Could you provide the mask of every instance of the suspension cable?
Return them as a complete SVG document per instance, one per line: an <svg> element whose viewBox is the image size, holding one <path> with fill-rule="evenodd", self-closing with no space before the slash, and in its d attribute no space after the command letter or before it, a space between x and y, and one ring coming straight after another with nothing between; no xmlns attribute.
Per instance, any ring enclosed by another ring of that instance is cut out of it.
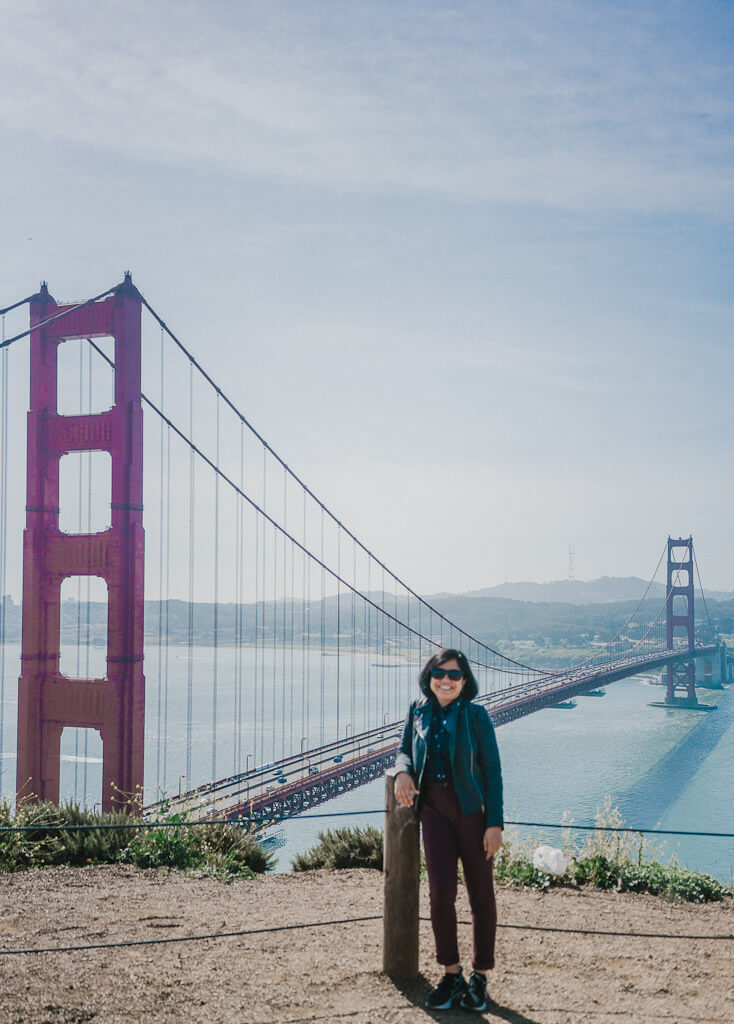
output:
<svg viewBox="0 0 734 1024"><path fill-rule="evenodd" d="M696 555L695 550L692 544L694 563L700 591L710 629L713 637L715 638L717 634L710 615L704 592Z"/></svg>
<svg viewBox="0 0 734 1024"><path fill-rule="evenodd" d="M141 294L141 302L184 355L206 381L221 397L224 402L263 446L266 452L276 460L291 477L322 510L325 515L349 537L373 560L408 592L429 608L444 622L483 649L489 651L509 663L544 674L544 670L523 664L505 655L467 633L450 620L405 583L400 577L391 570L345 526L343 522L327 507L277 453L204 369L194 356Z"/></svg>
<svg viewBox="0 0 734 1024"><path fill-rule="evenodd" d="M26 330L7 339L3 339L0 344L0 348L4 348L8 347L17 341L28 336L34 331L38 330L65 317L78 310L112 294L123 285L118 284L95 296L87 300L72 305L51 317L39 322ZM12 306L6 308L6 312L31 300L36 296L32 296L28 299L24 299Z"/></svg>
<svg viewBox="0 0 734 1024"><path fill-rule="evenodd" d="M442 646L431 637L417 633L415 629L399 619L384 607L384 582L383 587L383 603L379 604L358 589L325 563L324 557L318 557L286 530L248 495L188 437L143 393L142 398L156 414L164 418L171 430L219 476L234 490L251 505L254 510L309 557L322 570L322 574L327 573L338 583L346 587L393 623L435 648ZM477 644L479 648L499 658L501 662L515 665L515 670L504 667L500 670L506 674L524 674L525 669L537 673L540 681L562 675L596 659L598 653L561 671L552 672L527 665L508 657L466 633L402 582L389 568L372 554L309 490L295 475L291 473L298 484L319 504L322 520L324 516L330 517L381 569L412 595L443 622ZM213 382L160 318L142 299L146 306L169 335L190 358L190 362L220 394L223 401L232 408L242 421L258 438L264 446L264 452L274 452ZM664 551L658 562L655 572L634 612L617 636L627 627L649 593L663 558ZM636 650L649 636L650 631L662 614L661 610L648 631L631 649ZM495 672L496 668L476 660L474 664ZM88 338L88 342L112 364L111 360ZM288 471L287 465L276 456L278 462ZM263 617L265 611L263 603Z"/></svg>
<svg viewBox="0 0 734 1024"><path fill-rule="evenodd" d="M33 294L12 304L3 308L0 308L0 317L4 317L8 313L23 305L31 302L34 297Z"/></svg>

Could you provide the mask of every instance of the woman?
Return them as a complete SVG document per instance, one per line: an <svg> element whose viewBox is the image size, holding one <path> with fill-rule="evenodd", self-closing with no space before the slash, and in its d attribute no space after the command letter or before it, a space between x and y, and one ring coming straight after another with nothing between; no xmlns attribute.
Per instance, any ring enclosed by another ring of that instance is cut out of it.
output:
<svg viewBox="0 0 734 1024"><path fill-rule="evenodd" d="M409 807L417 795L429 882L431 916L438 962L446 968L444 978L428 997L427 1004L431 1009L446 1009L459 1002L463 1009L482 1011L487 1008L486 971L494 967L496 912L492 875L493 857L501 846L503 823L501 766L493 727L485 707L471 703L479 688L465 655L456 649L443 649L429 658L418 679L423 696L411 704L395 763L395 794L397 802ZM462 862L472 913L474 944L472 970L468 983L463 976L458 949L456 907L458 857Z"/></svg>

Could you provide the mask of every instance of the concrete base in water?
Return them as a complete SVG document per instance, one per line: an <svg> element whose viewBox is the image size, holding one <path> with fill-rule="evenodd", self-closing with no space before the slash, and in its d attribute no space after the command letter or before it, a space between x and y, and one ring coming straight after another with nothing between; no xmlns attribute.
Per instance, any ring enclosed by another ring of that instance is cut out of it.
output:
<svg viewBox="0 0 734 1024"><path fill-rule="evenodd" d="M664 708L676 710L689 710L710 711L717 710L717 705L704 704L697 701L686 698L682 698L667 702L649 702L647 706Z"/></svg>

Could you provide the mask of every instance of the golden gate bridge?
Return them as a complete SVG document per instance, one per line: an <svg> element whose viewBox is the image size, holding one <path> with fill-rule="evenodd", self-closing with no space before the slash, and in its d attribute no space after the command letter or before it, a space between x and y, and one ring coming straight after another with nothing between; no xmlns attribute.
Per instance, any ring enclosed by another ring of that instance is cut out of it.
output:
<svg viewBox="0 0 734 1024"><path fill-rule="evenodd" d="M57 303L44 283L39 292L1 310L0 595L6 595L9 570L9 508L21 489L8 487L11 456L23 443L8 410L24 376L21 359L29 366L21 663L18 686L16 787L18 799L59 799L62 733L72 730L83 761L92 732L102 737L102 806L185 812L192 819L225 815L269 818L298 813L381 776L393 760L404 711L413 693L419 666L435 647L461 647L473 665L483 701L497 726L642 671L664 671L665 706L705 707L696 696L696 661L710 687L727 678L726 654L708 615L691 537L668 538L646 590L622 628L587 659L554 673L507 657L447 617L381 561L282 459L125 274L124 282L84 302ZM8 601L0 607L1 709L5 707ZM6 337L6 316L30 309L30 326ZM103 671L90 670L95 637L103 640ZM96 609L89 589L94 579L107 589ZM695 616L697 591L706 614ZM67 605L77 621L64 621Z"/></svg>

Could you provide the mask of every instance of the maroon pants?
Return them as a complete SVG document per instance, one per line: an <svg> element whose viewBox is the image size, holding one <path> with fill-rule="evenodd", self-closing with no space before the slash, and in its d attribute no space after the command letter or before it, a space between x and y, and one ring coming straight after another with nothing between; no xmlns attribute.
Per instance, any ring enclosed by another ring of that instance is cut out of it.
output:
<svg viewBox="0 0 734 1024"><path fill-rule="evenodd" d="M458 858L461 858L472 913L473 929L473 970L484 971L493 968L497 918L493 881L493 862L487 860L483 849L484 817L482 811L467 816L462 813L453 784L443 783L428 783L423 796L421 819L429 885L431 916L438 963L445 966L459 963L456 910Z"/></svg>

